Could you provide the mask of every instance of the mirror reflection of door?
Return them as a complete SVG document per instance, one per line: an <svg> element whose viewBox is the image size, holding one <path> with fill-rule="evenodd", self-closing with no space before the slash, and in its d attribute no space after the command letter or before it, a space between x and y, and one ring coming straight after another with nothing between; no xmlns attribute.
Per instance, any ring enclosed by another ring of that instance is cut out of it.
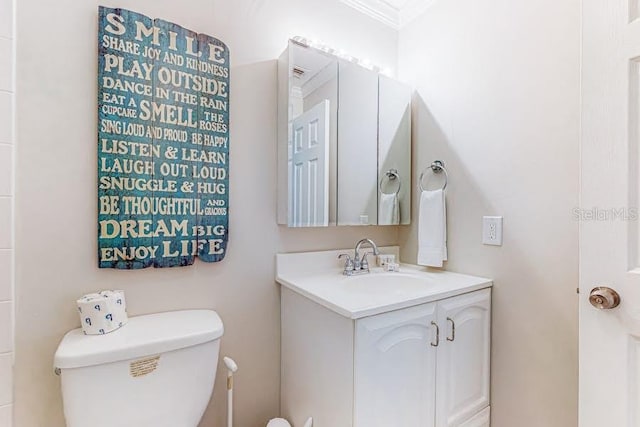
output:
<svg viewBox="0 0 640 427"><path fill-rule="evenodd" d="M336 182L337 119L338 97L338 67L336 58L302 46L291 44L289 54L288 145L288 226L293 227L317 227L335 224L336 208L335 195L332 200L331 194L335 194Z"/></svg>
<svg viewBox="0 0 640 427"><path fill-rule="evenodd" d="M290 209L293 226L301 227L318 226L327 226L329 214L329 161L329 125L330 103L328 99L319 103L293 120L293 137L290 162L291 168L291 186Z"/></svg>

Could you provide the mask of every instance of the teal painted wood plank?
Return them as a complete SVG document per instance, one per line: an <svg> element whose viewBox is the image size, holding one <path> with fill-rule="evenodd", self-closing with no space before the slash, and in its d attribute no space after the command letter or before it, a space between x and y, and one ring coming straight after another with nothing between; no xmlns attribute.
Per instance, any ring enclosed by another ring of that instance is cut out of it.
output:
<svg viewBox="0 0 640 427"><path fill-rule="evenodd" d="M192 265L197 255L205 262L217 262L224 258L228 242L229 68L229 49L221 41L206 35L199 35L176 24L125 10L100 7L99 11L98 104L98 255L100 268L137 269L149 267L168 267Z"/></svg>
<svg viewBox="0 0 640 427"><path fill-rule="evenodd" d="M199 238L202 243L198 256L204 261L215 262L222 260L225 256L228 239L228 226L229 152L229 64L230 56L228 47L220 41L204 34L199 34L199 43L201 58L200 76L206 81L217 82L205 93L201 93L199 114L200 120L200 142L204 160L201 164L198 179L199 196L202 201L203 214L198 216L198 230L204 234Z"/></svg>

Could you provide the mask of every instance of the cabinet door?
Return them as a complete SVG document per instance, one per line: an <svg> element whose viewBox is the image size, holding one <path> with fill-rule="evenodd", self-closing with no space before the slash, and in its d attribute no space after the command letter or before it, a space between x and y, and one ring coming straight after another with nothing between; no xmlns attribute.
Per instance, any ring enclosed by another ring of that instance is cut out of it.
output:
<svg viewBox="0 0 640 427"><path fill-rule="evenodd" d="M411 214L411 196L412 192L411 177L411 105L412 91L411 87L385 76L381 75L379 79L379 96L378 101L379 105L378 134L378 182L380 182L380 191L389 194L397 192L399 203L400 224L410 224ZM379 215L378 225L389 225ZM399 175L394 179L387 174L394 170ZM379 208L381 203L381 196L378 200Z"/></svg>
<svg viewBox="0 0 640 427"><path fill-rule="evenodd" d="M337 176L338 184L337 219L338 225L377 225L377 211L378 176L377 172L378 158L378 74L357 65L344 61L339 61L338 148Z"/></svg>
<svg viewBox="0 0 640 427"><path fill-rule="evenodd" d="M431 303L363 319L356 321L355 354L355 394L354 427L433 427L435 420L435 387L436 333L436 303Z"/></svg>
<svg viewBox="0 0 640 427"><path fill-rule="evenodd" d="M490 402L490 333L491 311L491 289L485 289L438 302L438 322L442 334L437 357L438 370L436 391L437 397L436 423L437 427L451 427L460 425L487 407Z"/></svg>

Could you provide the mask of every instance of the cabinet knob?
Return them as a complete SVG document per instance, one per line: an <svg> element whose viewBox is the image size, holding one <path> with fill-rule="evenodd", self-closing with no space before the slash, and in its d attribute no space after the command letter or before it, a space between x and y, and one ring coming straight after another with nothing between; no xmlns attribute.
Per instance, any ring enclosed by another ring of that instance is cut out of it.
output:
<svg viewBox="0 0 640 427"><path fill-rule="evenodd" d="M600 310L607 310L612 309L618 307L621 301L620 295L614 290L608 287L596 287L590 292L589 301L594 307Z"/></svg>

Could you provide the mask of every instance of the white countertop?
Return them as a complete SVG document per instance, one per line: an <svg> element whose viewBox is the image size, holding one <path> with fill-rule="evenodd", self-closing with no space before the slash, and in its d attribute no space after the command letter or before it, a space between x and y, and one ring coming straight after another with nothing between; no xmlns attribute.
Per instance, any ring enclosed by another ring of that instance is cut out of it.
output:
<svg viewBox="0 0 640 427"><path fill-rule="evenodd" d="M356 319L426 303L493 286L490 279L454 273L446 271L428 270L424 267L406 264L401 264L399 272L385 272L380 268L372 268L371 273L354 276L342 276L341 262L337 261L337 255L347 250L314 252L299 254L277 254L277 271L276 282L347 318ZM397 253L397 248L380 248L383 253Z"/></svg>

